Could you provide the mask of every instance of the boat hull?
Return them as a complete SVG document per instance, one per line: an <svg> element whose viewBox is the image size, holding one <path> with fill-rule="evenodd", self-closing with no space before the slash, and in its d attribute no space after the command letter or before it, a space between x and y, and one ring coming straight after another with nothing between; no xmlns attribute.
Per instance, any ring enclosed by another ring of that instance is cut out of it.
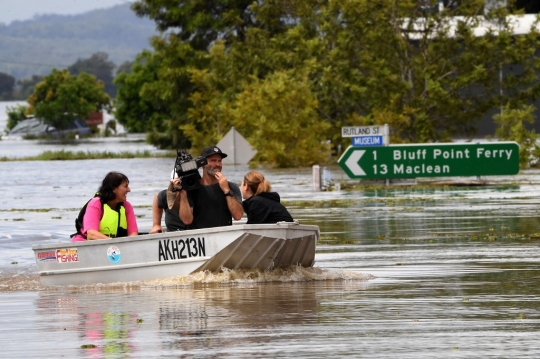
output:
<svg viewBox="0 0 540 359"><path fill-rule="evenodd" d="M103 240L36 245L32 247L38 268L41 284L45 286L79 285L152 280L183 276L199 271L218 271L223 267L231 269L268 269L293 265L309 267L314 265L315 248L319 235L319 227L283 222L276 224L237 225L196 230L180 231Z"/></svg>

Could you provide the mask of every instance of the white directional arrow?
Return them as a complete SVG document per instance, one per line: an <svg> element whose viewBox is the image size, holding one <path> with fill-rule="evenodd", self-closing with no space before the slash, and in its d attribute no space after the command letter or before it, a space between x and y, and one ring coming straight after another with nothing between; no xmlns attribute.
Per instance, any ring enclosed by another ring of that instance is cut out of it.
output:
<svg viewBox="0 0 540 359"><path fill-rule="evenodd" d="M349 169L352 173L353 175L358 176L362 176L366 175L366 174L362 168L360 167L358 163L359 161L366 151L364 150L355 150L346 161L345 164Z"/></svg>

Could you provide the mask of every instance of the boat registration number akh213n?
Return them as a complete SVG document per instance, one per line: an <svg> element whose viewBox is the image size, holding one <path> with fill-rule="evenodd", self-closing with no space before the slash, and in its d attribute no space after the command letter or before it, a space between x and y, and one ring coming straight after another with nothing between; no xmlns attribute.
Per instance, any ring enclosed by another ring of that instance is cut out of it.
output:
<svg viewBox="0 0 540 359"><path fill-rule="evenodd" d="M172 240L168 239L159 241L159 261L164 261L178 259L184 259L194 257L201 257L206 256L205 249L205 241L204 237L200 237L196 238L188 238L176 240Z"/></svg>

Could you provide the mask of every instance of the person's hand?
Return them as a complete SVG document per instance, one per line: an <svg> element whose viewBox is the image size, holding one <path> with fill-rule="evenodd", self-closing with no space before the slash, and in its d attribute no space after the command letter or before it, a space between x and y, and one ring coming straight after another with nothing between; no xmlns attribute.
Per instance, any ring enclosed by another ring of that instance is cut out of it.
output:
<svg viewBox="0 0 540 359"><path fill-rule="evenodd" d="M215 177L218 180L220 187L224 193L225 193L231 190L230 189L227 178L226 177L222 172L216 172Z"/></svg>
<svg viewBox="0 0 540 359"><path fill-rule="evenodd" d="M162 233L163 233L163 230L161 225L154 225L150 231L149 234Z"/></svg>
<svg viewBox="0 0 540 359"><path fill-rule="evenodd" d="M173 186L173 192L176 192L181 190L182 189L181 182L181 178L177 177L175 178L170 180L170 181Z"/></svg>

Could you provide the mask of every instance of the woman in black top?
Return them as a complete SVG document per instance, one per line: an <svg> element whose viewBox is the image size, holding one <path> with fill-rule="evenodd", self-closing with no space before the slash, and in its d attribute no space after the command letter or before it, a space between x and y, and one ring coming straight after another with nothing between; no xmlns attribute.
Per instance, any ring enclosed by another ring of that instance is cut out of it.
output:
<svg viewBox="0 0 540 359"><path fill-rule="evenodd" d="M271 192L271 186L261 173L257 171L251 171L245 175L240 188L242 193L244 210L247 215L247 224L270 223L276 223L282 221L289 222L293 222L293 218L284 206L280 202L280 198L279 194L275 192Z"/></svg>

